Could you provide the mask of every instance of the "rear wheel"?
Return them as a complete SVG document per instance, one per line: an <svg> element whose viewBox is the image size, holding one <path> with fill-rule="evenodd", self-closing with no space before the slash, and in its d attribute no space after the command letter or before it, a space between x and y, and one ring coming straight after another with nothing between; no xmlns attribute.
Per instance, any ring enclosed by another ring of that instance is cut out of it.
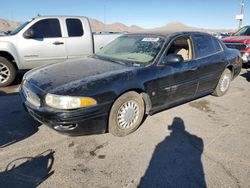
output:
<svg viewBox="0 0 250 188"><path fill-rule="evenodd" d="M214 96L223 96L228 90L231 82L232 76L231 71L229 69L225 69L221 76L219 81L214 92L213 93Z"/></svg>
<svg viewBox="0 0 250 188"><path fill-rule="evenodd" d="M16 70L13 64L5 58L4 57L0 57L0 87L4 87L10 85L14 80L16 76Z"/></svg>
<svg viewBox="0 0 250 188"><path fill-rule="evenodd" d="M145 108L144 102L141 96L137 93L133 91L124 94L119 97L114 103L111 109L109 117L109 132L115 136L119 136L120 137L125 136L135 131L140 125L144 116Z"/></svg>

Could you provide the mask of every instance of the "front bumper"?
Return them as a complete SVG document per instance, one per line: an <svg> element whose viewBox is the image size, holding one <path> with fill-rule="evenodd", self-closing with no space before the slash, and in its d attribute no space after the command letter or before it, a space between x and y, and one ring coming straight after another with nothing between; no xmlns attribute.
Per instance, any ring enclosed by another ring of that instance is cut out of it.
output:
<svg viewBox="0 0 250 188"><path fill-rule="evenodd" d="M91 107L73 110L59 110L53 109L42 104L41 107L37 107L31 104L27 99L24 93L23 87L21 87L19 93L23 102L25 108L30 115L35 119L41 123L46 125L56 131L65 134L73 136L104 133L107 129L108 119L108 113L111 106L111 102L106 104L98 105Z"/></svg>

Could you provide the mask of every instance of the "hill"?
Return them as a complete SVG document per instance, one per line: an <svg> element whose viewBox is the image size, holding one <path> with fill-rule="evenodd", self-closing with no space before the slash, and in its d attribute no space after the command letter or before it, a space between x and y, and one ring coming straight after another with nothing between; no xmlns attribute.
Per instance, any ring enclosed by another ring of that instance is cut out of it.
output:
<svg viewBox="0 0 250 188"><path fill-rule="evenodd" d="M92 29L95 32L107 31L118 32L130 32L135 33L133 32L150 31L195 31L214 32L231 32L234 30L218 29L207 29L196 27L192 27L179 22L177 22L169 23L161 27L159 27L151 29L145 29L135 25L130 26L120 23L106 24L98 20L94 19L89 19ZM16 29L15 28L22 23L19 22L11 21L3 19L0 18L0 32Z"/></svg>

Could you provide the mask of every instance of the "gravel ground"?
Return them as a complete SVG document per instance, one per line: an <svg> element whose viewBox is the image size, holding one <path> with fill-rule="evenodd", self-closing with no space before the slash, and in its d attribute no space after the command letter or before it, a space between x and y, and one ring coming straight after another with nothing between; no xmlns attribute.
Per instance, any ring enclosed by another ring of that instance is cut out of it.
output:
<svg viewBox="0 0 250 188"><path fill-rule="evenodd" d="M0 90L0 187L82 187L86 188L91 187L169 187L250 187L250 75L250 69L243 69L240 76L234 80L228 93L222 97L207 96L199 99L148 117L139 129L134 133L126 137L118 138L108 134L95 135L78 137L70 137L62 135L34 121L23 109L17 91L19 81L13 86Z"/></svg>

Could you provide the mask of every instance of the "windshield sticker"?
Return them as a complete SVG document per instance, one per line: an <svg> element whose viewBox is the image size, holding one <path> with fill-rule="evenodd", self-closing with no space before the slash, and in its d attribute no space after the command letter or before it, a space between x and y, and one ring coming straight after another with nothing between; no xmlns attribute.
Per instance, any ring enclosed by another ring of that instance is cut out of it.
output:
<svg viewBox="0 0 250 188"><path fill-rule="evenodd" d="M158 38L143 38L142 41L147 42L156 42L160 39Z"/></svg>

